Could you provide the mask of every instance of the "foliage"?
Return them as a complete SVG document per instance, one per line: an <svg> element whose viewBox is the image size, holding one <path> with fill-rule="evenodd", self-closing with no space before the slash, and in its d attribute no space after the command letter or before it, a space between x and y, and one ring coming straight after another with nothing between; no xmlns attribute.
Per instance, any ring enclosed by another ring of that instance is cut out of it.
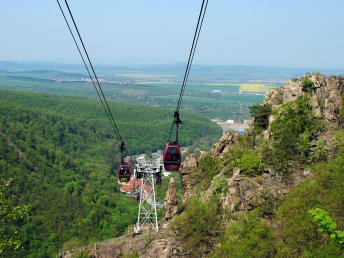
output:
<svg viewBox="0 0 344 258"><path fill-rule="evenodd" d="M214 176L220 172L223 166L221 160L217 157L213 156L209 154L205 154L199 159L198 166L195 170L190 176L190 184L193 185L197 185L197 189L196 191L200 192L205 190L209 187Z"/></svg>
<svg viewBox="0 0 344 258"><path fill-rule="evenodd" d="M335 161L330 161L326 163L318 163L319 160L314 161L319 164L309 167L314 175L312 181L305 181L285 195L278 207L274 201L270 192L262 193L262 198L268 201L246 215L241 216L237 214L235 222L229 226L219 244L213 251L213 257L334 257L342 257L344 254L342 246L338 241L331 241L331 234L328 235L320 233L309 215L308 211L318 207L322 207L330 212L333 218L338 224L338 228L344 228L344 203L343 199L344 193L344 130L338 131L334 134L336 147L334 150ZM252 152L253 146L247 143L246 149L239 151L239 146L231 146L229 152L225 156L225 163L228 157L231 161L234 155L237 160L247 154ZM264 141L257 141L257 146L254 151L264 153L264 148L268 148L268 144ZM274 226L273 231L269 222L266 218L270 219ZM338 238L342 237L341 232L335 229L338 233ZM246 137L246 142L250 139ZM321 140L319 144L322 145Z"/></svg>
<svg viewBox="0 0 344 258"><path fill-rule="evenodd" d="M108 139L114 139L113 131L101 105L99 101L90 99L73 97L61 97L52 95L42 94L23 93L4 90L0 90L0 99L1 107L8 108L16 107L18 112L22 109L35 112L60 116L64 119L76 123L88 125L94 131L100 132L107 136ZM173 116L173 112L169 109L165 109L140 105L131 105L120 103L114 103L110 102L109 107L113 112L119 129L128 146L133 154L140 153L144 153L148 151L155 151L164 147ZM198 115L183 112L182 117L184 123L181 127L179 141L181 146L188 146L193 144L199 139L204 137L217 138L221 136L222 132L221 128L216 124L211 122L207 119ZM55 137L51 140L59 140L59 131L54 133ZM200 142L200 145L209 145L209 143ZM63 140L58 143L63 145ZM50 124L54 124L52 120Z"/></svg>
<svg viewBox="0 0 344 258"><path fill-rule="evenodd" d="M305 77L302 81L302 87L303 91L307 93L311 93L313 89L314 85L314 83L309 77Z"/></svg>
<svg viewBox="0 0 344 258"><path fill-rule="evenodd" d="M228 171L227 175L231 175L231 173L235 167L237 167L240 160L244 154L254 151L258 154L260 153L260 150L254 150L255 146L255 139L249 134L245 135L237 135L234 144L227 146L228 150L223 156L223 164L225 167L225 171Z"/></svg>
<svg viewBox="0 0 344 258"><path fill-rule="evenodd" d="M214 251L213 257L235 257L239 258L244 257L273 257L274 251L275 253L274 246L273 235L267 220L260 218L255 212L250 214L244 214L240 219L236 221L228 227L225 234L218 247Z"/></svg>
<svg viewBox="0 0 344 258"><path fill-rule="evenodd" d="M294 162L307 162L311 153L311 148L310 141L314 139L316 135L321 129L321 125L319 121L314 118L311 104L309 99L305 97L300 97L294 102L290 102L282 106L280 112L271 125L271 130L273 135L272 152L265 152L264 160L275 168L278 172L287 177L288 175L294 167Z"/></svg>
<svg viewBox="0 0 344 258"><path fill-rule="evenodd" d="M116 175L116 168L119 162L118 143L115 139L103 110L96 100L24 93L0 90L0 178L13 177L13 192L19 205L28 204L32 207L29 218L25 225L20 224L22 230L23 248L22 257L48 257L55 256L61 247L69 248L74 244L78 246L97 241L118 236L124 233L130 224L134 224L137 217L137 202L119 192ZM154 108L110 103L110 108L116 111L116 118L118 125L133 153L162 148L166 139L166 129L170 124L170 111ZM183 145L189 144L199 137L220 134L220 129L206 119L185 113L185 127L182 128L181 141Z"/></svg>
<svg viewBox="0 0 344 258"><path fill-rule="evenodd" d="M261 157L256 150L252 150L251 152L244 153L241 157L239 161L236 163L237 167L238 167L243 170L249 174L254 175L258 175L261 171L264 166Z"/></svg>
<svg viewBox="0 0 344 258"><path fill-rule="evenodd" d="M255 130L260 131L267 129L269 124L269 116L271 115L272 107L269 105L263 105L257 104L249 107L250 113L252 117L254 117L253 125L255 129Z"/></svg>
<svg viewBox="0 0 344 258"><path fill-rule="evenodd" d="M215 200L220 201L226 194L228 190L228 183L226 179L225 181L223 177L217 177L215 176L211 182L211 186L210 187L214 196Z"/></svg>
<svg viewBox="0 0 344 258"><path fill-rule="evenodd" d="M73 253L71 257L72 258L88 258L90 257L90 253L92 253L88 250L81 250L83 251Z"/></svg>
<svg viewBox="0 0 344 258"><path fill-rule="evenodd" d="M9 189L12 180L0 180L0 257L13 257L17 252L24 242L21 238L20 226L24 224L24 221L28 214L28 207L24 205L17 206L14 202L15 197L10 194Z"/></svg>
<svg viewBox="0 0 344 258"><path fill-rule="evenodd" d="M315 208L308 211L309 213L312 217L314 222L318 225L319 229L319 232L328 234L331 238L339 242L339 243L342 247L344 250L344 231L336 230L337 226L337 224L332 220L327 211L324 210L319 208Z"/></svg>
<svg viewBox="0 0 344 258"><path fill-rule="evenodd" d="M325 143L322 139L318 140L316 145L315 148L312 149L308 159L307 158L307 162L312 163L316 163L323 162L328 160L328 153L325 147Z"/></svg>
<svg viewBox="0 0 344 258"><path fill-rule="evenodd" d="M221 232L222 228L221 223L221 218L219 214L218 208L212 202L208 203L203 202L195 196L188 204L187 202L184 212L180 215L174 218L171 224L172 228L176 233L179 240L182 244L185 251L189 251L193 254L199 256L206 252L214 245L217 240L218 236Z"/></svg>
<svg viewBox="0 0 344 258"><path fill-rule="evenodd" d="M342 254L339 244L332 241L327 237L320 233L317 229L307 211L318 207L322 207L330 212L335 220L338 221L338 226L344 228L344 203L343 199L344 193L344 169L342 165L337 162L329 162L325 164L320 164L313 168L315 175L312 181L306 181L296 188L290 191L285 197L276 213L279 226L278 236L281 240L278 245L277 251L278 257L283 257L287 252L291 257L306 256L317 255L317 257L333 257Z"/></svg>

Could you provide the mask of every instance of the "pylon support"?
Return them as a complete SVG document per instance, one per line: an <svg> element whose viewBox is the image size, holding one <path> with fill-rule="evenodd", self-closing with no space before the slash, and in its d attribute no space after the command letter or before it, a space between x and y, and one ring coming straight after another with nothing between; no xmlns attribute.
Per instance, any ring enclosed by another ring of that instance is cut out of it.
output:
<svg viewBox="0 0 344 258"><path fill-rule="evenodd" d="M134 231L136 234L141 233L143 228L147 228L148 230L153 229L158 233L159 229L157 211L156 195L155 190L155 179L158 174L162 172L162 164L145 162L136 164L136 177L141 180L140 189L140 198L138 214L137 221Z"/></svg>

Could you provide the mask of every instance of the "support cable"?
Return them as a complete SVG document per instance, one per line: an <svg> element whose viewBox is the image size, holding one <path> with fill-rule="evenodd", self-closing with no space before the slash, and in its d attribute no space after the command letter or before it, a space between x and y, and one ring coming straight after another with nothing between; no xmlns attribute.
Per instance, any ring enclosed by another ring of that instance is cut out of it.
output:
<svg viewBox="0 0 344 258"><path fill-rule="evenodd" d="M174 142L178 143L178 134L179 124L180 124L184 123L180 120L179 113L180 109L188 78L193 60L199 37L202 27L204 19L208 4L208 0L203 0L202 3L201 9L198 18L197 25L195 31L191 48L184 76L176 109L174 113L174 119L171 125L170 131L168 139L168 143L170 141L174 125L176 125L177 134L176 141Z"/></svg>
<svg viewBox="0 0 344 258"><path fill-rule="evenodd" d="M106 99L102 88L100 84L94 68L83 41L70 8L68 4L67 0L65 0L65 3L77 34L87 58L88 62L93 74L93 77L82 53L72 30L67 19L59 0L57 0L58 5L70 32L72 36L79 53L93 85L101 102L105 112L116 135L120 141L120 149L122 153L126 149L129 155L129 151L123 140L116 123L113 115Z"/></svg>

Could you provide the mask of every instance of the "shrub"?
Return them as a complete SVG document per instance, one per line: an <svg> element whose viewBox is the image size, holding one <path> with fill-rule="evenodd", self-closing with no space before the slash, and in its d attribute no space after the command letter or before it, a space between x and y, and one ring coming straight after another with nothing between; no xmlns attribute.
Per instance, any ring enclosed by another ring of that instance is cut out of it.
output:
<svg viewBox="0 0 344 258"><path fill-rule="evenodd" d="M256 213L252 212L251 214L245 215L235 222L227 229L225 234L222 240L220 245L215 249L213 257L239 257L237 258L246 257L272 257L275 251L274 252L273 236L267 220L260 218Z"/></svg>
<svg viewBox="0 0 344 258"><path fill-rule="evenodd" d="M258 152L253 150L253 151L245 153L244 153L240 159L236 164L239 168L250 174L255 175L256 175L260 174L261 170L263 167L263 165L261 157L258 153Z"/></svg>
<svg viewBox="0 0 344 258"><path fill-rule="evenodd" d="M223 177L214 177L212 181L211 182L211 187L214 199L218 202L222 199L221 198L225 196L228 190L228 183L226 179L225 181Z"/></svg>
<svg viewBox="0 0 344 258"><path fill-rule="evenodd" d="M313 150L312 151L309 158L309 162L312 163L316 163L320 162L327 161L328 157L328 153L325 147L325 143L323 140L319 140L317 143L317 144Z"/></svg>
<svg viewBox="0 0 344 258"><path fill-rule="evenodd" d="M88 258L92 256L90 256L91 252L88 250L81 250L83 251L73 253L71 257L72 258Z"/></svg>
<svg viewBox="0 0 344 258"><path fill-rule="evenodd" d="M308 181L304 182L299 186L290 191L285 197L276 213L276 221L279 223L278 238L283 240L279 244L277 249L279 257L283 257L284 250L290 250L289 256L298 257L302 256L309 257L339 257L339 254L343 254L338 243L331 241L330 237L320 233L309 215L308 210L321 207L329 211L334 220L338 222L338 228L344 228L344 204L343 200L344 192L344 170L342 166L335 162L331 162L324 164L320 164L313 168L315 175L312 182Z"/></svg>
<svg viewBox="0 0 344 258"><path fill-rule="evenodd" d="M288 175L294 167L294 162L306 162L311 153L311 149L310 141L314 139L317 132L322 129L319 121L314 118L311 104L309 99L305 97L300 97L294 102L290 102L282 106L278 115L271 125L271 129L273 136L272 150L271 153L265 153L264 161L265 160L284 176Z"/></svg>
<svg viewBox="0 0 344 258"><path fill-rule="evenodd" d="M315 208L317 209L312 209L308 211L311 216L312 216L313 220L313 222L317 224L319 228L319 232L325 233L329 235L332 239L336 240L342 246L340 247L344 249L344 231L336 230L337 228L337 224L332 220L327 211L324 210L319 208Z"/></svg>
<svg viewBox="0 0 344 258"><path fill-rule="evenodd" d="M174 218L171 224L173 230L175 230L177 234L177 237L185 251L188 251L195 255L200 256L205 253L208 252L215 243L220 234L223 227L221 226L222 222L217 208L214 202L210 202L206 203L195 197L190 202L186 204L184 212L180 215Z"/></svg>
<svg viewBox="0 0 344 258"><path fill-rule="evenodd" d="M198 167L193 171L195 172L190 174L190 181L191 185L197 185L197 187L196 191L201 191L205 190L210 186L211 182L211 181L215 175L219 174L223 166L221 160L217 157L215 157L211 155L206 155L201 157L198 163Z"/></svg>
<svg viewBox="0 0 344 258"><path fill-rule="evenodd" d="M311 93L313 89L314 85L314 83L309 77L305 77L302 81L302 87L303 91L307 93Z"/></svg>

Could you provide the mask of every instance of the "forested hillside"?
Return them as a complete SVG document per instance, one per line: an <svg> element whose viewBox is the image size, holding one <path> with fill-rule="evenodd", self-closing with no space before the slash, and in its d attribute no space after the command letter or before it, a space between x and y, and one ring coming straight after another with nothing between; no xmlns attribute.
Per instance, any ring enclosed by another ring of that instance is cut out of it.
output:
<svg viewBox="0 0 344 258"><path fill-rule="evenodd" d="M172 224L183 249L193 255L205 255L211 257L344 257L344 147L343 115L344 77L325 77L319 74L307 74L300 79L293 79L285 86L268 92L264 103L250 107L251 112L254 117L254 123L246 135L240 136L228 132L212 150L200 158L196 168L189 167L184 170L183 185L188 185L184 192L185 205L183 213L175 218Z"/></svg>
<svg viewBox="0 0 344 258"><path fill-rule="evenodd" d="M269 91L263 104L253 105L250 110L255 119L252 125L244 136L233 132L226 133L212 149L197 156L193 154L186 157L180 169L182 181L183 201L171 220L162 226L160 232L150 235L150 241L145 245L140 244L147 238L144 234L135 238L130 237L104 242L97 251L97 255L109 252L114 258L124 254L130 257L149 257L160 256L172 258L207 257L219 258L264 257L344 257L344 119L344 77L326 77L319 74L307 74L300 79L292 79L283 87ZM93 247L87 245L86 249L90 255L95 254Z"/></svg>
<svg viewBox="0 0 344 258"><path fill-rule="evenodd" d="M15 205L27 205L30 211L25 219L17 219L10 227L19 230L19 237L24 244L15 253L11 253L11 257L46 257L55 255L61 247L68 248L83 244L121 235L125 232L128 225L135 223L137 203L119 192L115 169L119 162L118 143L112 134L109 124L100 103L94 100L33 94L0 90L0 179L13 179L11 184L7 187L6 197ZM118 126L130 149L135 154L163 148L171 121L172 111L155 108L117 104L109 104L118 122ZM182 114L186 125L182 127L181 140L183 146L192 144L205 137L216 138L222 133L219 127L202 117L190 114Z"/></svg>

